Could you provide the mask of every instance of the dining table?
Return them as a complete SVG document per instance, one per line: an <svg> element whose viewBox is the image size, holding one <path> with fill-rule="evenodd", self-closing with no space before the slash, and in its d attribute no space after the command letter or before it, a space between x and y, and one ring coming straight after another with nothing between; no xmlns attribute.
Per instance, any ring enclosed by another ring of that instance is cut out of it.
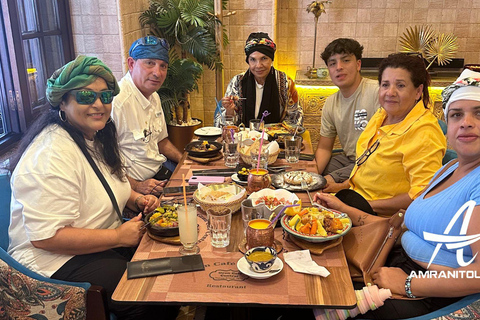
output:
<svg viewBox="0 0 480 320"><path fill-rule="evenodd" d="M205 269L201 271L171 274L132 279L127 279L127 271L122 277L113 294L112 299L119 302L155 304L194 305L241 307L254 307L258 306L300 308L337 308L350 309L356 307L356 298L343 247L340 240L337 245L325 250L320 254L311 254L312 258L317 264L326 268L331 273L326 277L296 272L284 262L282 271L266 279L254 279L240 272L237 267L237 263L243 256L242 250L245 243L245 237L241 210L233 213L229 245L224 248L212 248L210 235L208 231L206 213L197 206L198 244ZM179 249L181 244L156 241L149 233L145 233L137 249L132 261L180 256ZM185 152L167 186L180 186L191 177L194 170L217 169L226 169L223 159L205 163L199 163L190 159ZM282 254L310 248L301 245L285 232L279 223L274 232L275 242L281 250L277 257L284 261ZM296 163L287 163L285 159L277 159L273 165L278 166L287 165L292 167L286 170L302 170L317 173L316 161L301 160ZM309 131L302 133L305 147L302 153L313 154ZM310 201L306 192L296 192L297 196L301 199L303 204L309 206Z"/></svg>

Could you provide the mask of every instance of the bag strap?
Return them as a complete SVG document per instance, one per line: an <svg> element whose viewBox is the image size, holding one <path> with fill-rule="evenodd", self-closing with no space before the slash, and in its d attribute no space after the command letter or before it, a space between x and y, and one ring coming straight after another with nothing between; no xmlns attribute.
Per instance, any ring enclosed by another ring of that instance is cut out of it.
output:
<svg viewBox="0 0 480 320"><path fill-rule="evenodd" d="M123 218L119 208L114 194L108 183L96 164L87 149L84 144L82 144L78 141L79 137L71 134L70 135L79 147L83 153L105 189L121 222L123 223Z"/></svg>

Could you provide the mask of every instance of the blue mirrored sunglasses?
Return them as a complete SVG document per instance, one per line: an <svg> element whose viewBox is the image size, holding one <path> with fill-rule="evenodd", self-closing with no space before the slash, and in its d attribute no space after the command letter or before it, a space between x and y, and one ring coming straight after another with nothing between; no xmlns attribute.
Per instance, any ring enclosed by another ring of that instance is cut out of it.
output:
<svg viewBox="0 0 480 320"><path fill-rule="evenodd" d="M145 45L149 46L150 45L154 45L161 44L165 49L169 50L169 46L168 42L164 39L150 36L146 36L137 40L137 42L133 48L132 47L131 51L134 51L136 47L137 47L140 45Z"/></svg>
<svg viewBox="0 0 480 320"><path fill-rule="evenodd" d="M96 101L97 97L99 97L102 103L105 104L110 104L112 101L114 97L113 90L105 90L100 92L96 92L92 90L80 89L78 90L71 90L69 93L73 95L79 104L88 105L92 104Z"/></svg>

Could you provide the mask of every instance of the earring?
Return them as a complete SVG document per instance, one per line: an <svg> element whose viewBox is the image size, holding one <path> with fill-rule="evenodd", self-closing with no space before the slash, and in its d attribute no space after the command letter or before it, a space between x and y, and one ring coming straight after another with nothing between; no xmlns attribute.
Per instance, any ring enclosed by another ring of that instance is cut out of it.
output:
<svg viewBox="0 0 480 320"><path fill-rule="evenodd" d="M113 120L110 116L106 123L107 124L112 122Z"/></svg>
<svg viewBox="0 0 480 320"><path fill-rule="evenodd" d="M62 122L66 122L67 121L66 117L65 112L64 112L60 109L58 113L59 115L59 117ZM62 111L64 115L62 118Z"/></svg>

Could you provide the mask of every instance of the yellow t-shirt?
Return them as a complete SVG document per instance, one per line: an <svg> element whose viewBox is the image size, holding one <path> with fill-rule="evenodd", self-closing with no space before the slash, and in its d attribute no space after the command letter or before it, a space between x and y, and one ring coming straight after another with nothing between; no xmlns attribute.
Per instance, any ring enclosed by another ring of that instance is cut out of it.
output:
<svg viewBox="0 0 480 320"><path fill-rule="evenodd" d="M367 200L389 199L400 194L408 193L411 199L415 199L428 184L436 171L441 168L446 148L446 140L435 116L424 105L421 100L400 123L389 125L381 126L387 114L384 109L380 109L372 118L357 142L357 159L378 137L379 143L377 148L360 167L355 165L350 176L350 185L352 189L359 193Z"/></svg>

